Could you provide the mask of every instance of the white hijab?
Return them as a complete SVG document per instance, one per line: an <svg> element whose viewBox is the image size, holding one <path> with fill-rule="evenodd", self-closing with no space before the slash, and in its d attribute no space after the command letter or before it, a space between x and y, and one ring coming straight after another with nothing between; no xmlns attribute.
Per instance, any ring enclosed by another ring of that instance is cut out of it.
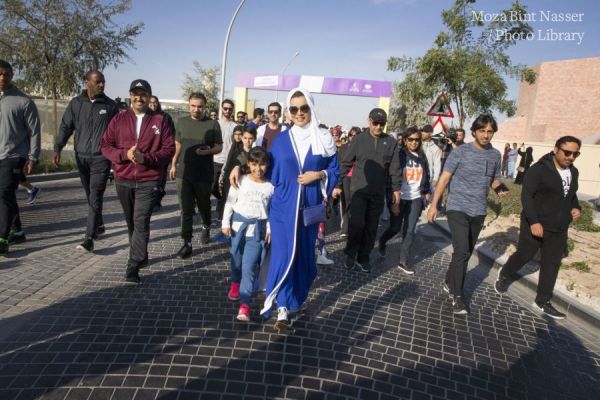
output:
<svg viewBox="0 0 600 400"><path fill-rule="evenodd" d="M287 100L287 106L289 111L290 102L292 95L298 91L302 93L306 99L311 111L311 118L310 122L302 127L294 125L291 129L291 131L294 137L310 139L310 145L313 155L320 155L324 157L328 157L336 154L337 149L332 135L327 129L319 128L319 123L316 114L312 95L305 89L299 88L295 88L288 93Z"/></svg>

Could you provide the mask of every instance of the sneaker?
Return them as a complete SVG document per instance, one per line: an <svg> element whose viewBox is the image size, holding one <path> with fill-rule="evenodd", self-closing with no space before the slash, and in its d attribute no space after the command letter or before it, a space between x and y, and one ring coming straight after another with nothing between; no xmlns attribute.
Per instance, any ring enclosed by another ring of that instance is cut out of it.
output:
<svg viewBox="0 0 600 400"><path fill-rule="evenodd" d="M549 301L545 303L539 303L536 301L534 301L533 306L537 311L541 312L554 319L560 320L565 319L565 314L560 312L554 308L550 301Z"/></svg>
<svg viewBox="0 0 600 400"><path fill-rule="evenodd" d="M459 315L464 315L468 314L468 311L466 306L462 300L463 299L459 296L454 296L452 301L453 313Z"/></svg>
<svg viewBox="0 0 600 400"><path fill-rule="evenodd" d="M238 314L236 318L238 321L249 322L250 320L250 314L249 305L245 304L241 304L239 309Z"/></svg>
<svg viewBox="0 0 600 400"><path fill-rule="evenodd" d="M127 268L125 275L125 282L128 284L134 285L138 285L142 282L139 276L139 268L138 268L128 265Z"/></svg>
<svg viewBox="0 0 600 400"><path fill-rule="evenodd" d="M277 320L274 326L275 329L278 330L289 327L289 320L288 309L285 307L278 307L278 311Z"/></svg>
<svg viewBox="0 0 600 400"><path fill-rule="evenodd" d="M347 254L346 259L344 264L347 270L349 271L353 269L355 265L355 257L353 256L348 255Z"/></svg>
<svg viewBox="0 0 600 400"><path fill-rule="evenodd" d="M386 245L380 242L378 246L378 250L377 251L379 258L384 259L386 255Z"/></svg>
<svg viewBox="0 0 600 400"><path fill-rule="evenodd" d="M200 238L200 242L203 244L207 244L209 243L210 231L209 227L205 226L202 226L201 229Z"/></svg>
<svg viewBox="0 0 600 400"><path fill-rule="evenodd" d="M178 252L177 255L178 258L183 259L189 258L192 255L193 251L192 247L191 242L185 242Z"/></svg>
<svg viewBox="0 0 600 400"><path fill-rule="evenodd" d="M345 238L349 236L348 235L347 233L344 233L340 234L340 236L341 238Z"/></svg>
<svg viewBox="0 0 600 400"><path fill-rule="evenodd" d="M22 243L26 241L26 238L24 233L21 229L21 231L11 231L9 234L8 239L8 243L11 244L15 244Z"/></svg>
<svg viewBox="0 0 600 400"><path fill-rule="evenodd" d="M141 261L139 265L139 269L145 268L148 267L149 263L149 260L147 252L145 258Z"/></svg>
<svg viewBox="0 0 600 400"><path fill-rule="evenodd" d="M0 238L0 256L5 257L8 255L9 245L7 240Z"/></svg>
<svg viewBox="0 0 600 400"><path fill-rule="evenodd" d="M404 273L408 275L413 275L415 272L413 268L407 265L407 263L401 262L398 264L398 268Z"/></svg>
<svg viewBox="0 0 600 400"><path fill-rule="evenodd" d="M447 293L451 298L452 296L450 292L450 290L446 282L444 282L442 286L443 291Z"/></svg>
<svg viewBox="0 0 600 400"><path fill-rule="evenodd" d="M503 294L507 292L508 288L512 282L512 280L508 277L503 276L502 273L502 268L500 268L497 279L494 284L494 288L497 293L499 294Z"/></svg>
<svg viewBox="0 0 600 400"><path fill-rule="evenodd" d="M334 261L328 258L323 254L319 254L317 257L317 264L322 265L330 265L334 264Z"/></svg>
<svg viewBox="0 0 600 400"><path fill-rule="evenodd" d="M29 204L34 204L36 200L37 197L41 191L41 189L37 187L33 187L31 191L29 192L28 193L28 197L26 203Z"/></svg>
<svg viewBox="0 0 600 400"><path fill-rule="evenodd" d="M95 232L97 236L104 234L106 231L106 229L104 225L102 224L97 227L96 232Z"/></svg>
<svg viewBox="0 0 600 400"><path fill-rule="evenodd" d="M240 298L240 283L231 282L230 287L228 294L228 299L232 301L238 301Z"/></svg>
<svg viewBox="0 0 600 400"><path fill-rule="evenodd" d="M90 238L86 238L82 243L76 246L77 249L83 250L89 252L93 252L94 247L93 240Z"/></svg>
<svg viewBox="0 0 600 400"><path fill-rule="evenodd" d="M360 263L361 262L356 261L355 264L362 272L369 273L371 272L371 266L369 262L368 261Z"/></svg>

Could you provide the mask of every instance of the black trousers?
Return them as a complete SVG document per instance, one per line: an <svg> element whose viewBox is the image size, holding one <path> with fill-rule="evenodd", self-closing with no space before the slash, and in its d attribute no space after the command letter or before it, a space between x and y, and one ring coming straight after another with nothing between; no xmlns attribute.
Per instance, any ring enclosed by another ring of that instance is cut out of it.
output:
<svg viewBox="0 0 600 400"><path fill-rule="evenodd" d="M451 210L447 212L448 224L451 232L453 251L451 261L446 276L446 282L452 295L461 296L463 295L464 282L469 259L473 251L485 219L485 215L481 216L470 216L465 213Z"/></svg>
<svg viewBox="0 0 600 400"><path fill-rule="evenodd" d="M225 203L226 203L226 196L223 195L219 186L219 180L224 164L214 162L214 171L212 189L212 194L217 200L217 211L218 219L221 220L223 215ZM224 180L230 177L223 177Z"/></svg>
<svg viewBox="0 0 600 400"><path fill-rule="evenodd" d="M552 232L544 231L543 239L532 236L529 224L522 220L520 226L520 231L517 251L511 255L502 269L502 275L508 277L512 276L536 255L537 251L541 249L541 261L537 291L536 302L543 303L550 301L552 297L553 292L567 240L567 231L559 232Z"/></svg>
<svg viewBox="0 0 600 400"><path fill-rule="evenodd" d="M348 235L346 246L344 252L348 256L356 256L359 263L369 263L370 253L373 248L375 242L379 219L384 207L384 197L380 195L375 195L357 192L352 195L349 211L350 216L349 220Z"/></svg>
<svg viewBox="0 0 600 400"><path fill-rule="evenodd" d="M7 240L11 227L15 219L19 214L19 209L16 198L16 191L18 187L21 175L26 159L18 158L7 158L0 160L0 239Z"/></svg>
<svg viewBox="0 0 600 400"><path fill-rule="evenodd" d="M103 198L111 167L111 162L102 155L84 156L77 154L76 161L81 182L85 192L88 205L88 212L85 237L88 238L94 238L98 227L103 225L102 208L103 210Z"/></svg>
<svg viewBox="0 0 600 400"><path fill-rule="evenodd" d="M181 214L181 237L186 242L191 240L193 232L193 218L195 211L195 207L197 206L204 225L211 226L211 206L210 201L212 182L195 182L191 180L178 178L176 183L180 206Z"/></svg>
<svg viewBox="0 0 600 400"><path fill-rule="evenodd" d="M160 189L157 181L143 182L124 181L116 180L116 192L124 212L128 230L130 246L128 266L139 268L140 264L147 258L147 250L150 234L150 223L153 207L159 194Z"/></svg>
<svg viewBox="0 0 600 400"><path fill-rule="evenodd" d="M341 234L348 234L349 220L350 216L349 214L349 210L351 202L351 196L352 194L350 189L351 179L350 177L345 177L342 182L342 195L340 201L342 213L342 217Z"/></svg>

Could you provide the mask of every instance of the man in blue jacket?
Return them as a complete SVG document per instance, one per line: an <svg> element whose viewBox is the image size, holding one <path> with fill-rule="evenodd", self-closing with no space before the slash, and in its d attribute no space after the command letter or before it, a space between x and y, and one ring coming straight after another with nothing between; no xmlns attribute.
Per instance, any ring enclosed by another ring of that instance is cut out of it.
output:
<svg viewBox="0 0 600 400"><path fill-rule="evenodd" d="M521 268L534 257L541 248L541 261L537 294L533 304L536 309L554 319L564 319L565 315L554 308L550 302L567 240L568 228L571 222L579 218L581 208L577 199L578 181L578 170L573 166L573 162L580 154L581 140L572 136L565 136L558 139L552 152L544 156L525 173L521 195L522 209L519 240L517 250L500 270L494 288L500 294L505 293Z"/></svg>

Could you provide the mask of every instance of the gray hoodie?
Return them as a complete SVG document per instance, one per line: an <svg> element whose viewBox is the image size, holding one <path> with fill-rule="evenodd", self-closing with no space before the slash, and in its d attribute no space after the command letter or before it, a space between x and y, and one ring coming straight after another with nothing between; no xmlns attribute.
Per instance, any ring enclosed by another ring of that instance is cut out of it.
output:
<svg viewBox="0 0 600 400"><path fill-rule="evenodd" d="M0 96L0 160L19 157L34 161L38 161L41 145L41 129L39 116L37 108L31 98L26 95L13 85Z"/></svg>

